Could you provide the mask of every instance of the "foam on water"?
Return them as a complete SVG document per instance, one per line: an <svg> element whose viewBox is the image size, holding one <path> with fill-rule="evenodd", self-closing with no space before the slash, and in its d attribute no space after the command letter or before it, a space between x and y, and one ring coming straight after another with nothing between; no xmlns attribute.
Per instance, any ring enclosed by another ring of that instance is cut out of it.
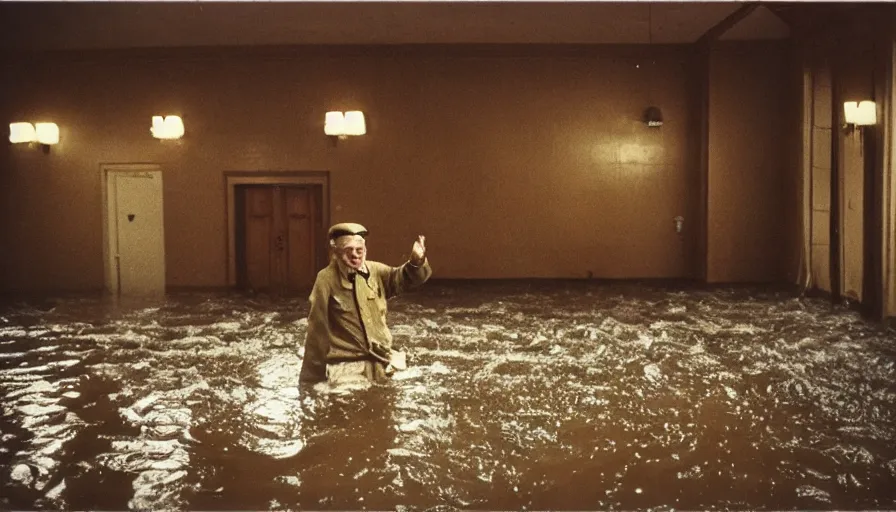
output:
<svg viewBox="0 0 896 512"><path fill-rule="evenodd" d="M0 337L0 385L6 422L15 427L3 436L6 489L19 492L18 509L42 503L57 507L94 508L98 505L77 501L100 471L122 474L131 490L109 508L390 508L446 505L463 508L739 508L893 508L896 500L879 492L896 484L896 421L892 407L896 366L892 336L822 302L765 293L595 289L572 291L561 286L536 292L502 289L471 307L465 293L449 287L395 302L389 314L396 343L408 350L410 367L385 386L300 393L296 386L307 307L305 300L269 302L211 295L177 298L157 307L92 313L93 322L76 318L79 308L96 308L89 302L63 302L49 310L21 307L4 311Z"/></svg>

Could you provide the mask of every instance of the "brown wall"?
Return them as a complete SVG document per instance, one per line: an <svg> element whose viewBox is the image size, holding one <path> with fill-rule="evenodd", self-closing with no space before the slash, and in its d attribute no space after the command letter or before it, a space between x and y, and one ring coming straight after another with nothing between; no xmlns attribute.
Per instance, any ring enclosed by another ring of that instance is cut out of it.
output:
<svg viewBox="0 0 896 512"><path fill-rule="evenodd" d="M890 196L893 186L893 174L887 167L892 160L892 145L884 143L893 126L892 94L894 40L896 36L892 7L887 11L867 7L856 16L832 21L802 40L802 44L806 49L806 64L813 76L810 101L814 104L812 171L813 207L806 212L811 218L813 251L811 264L814 287L826 291L836 291L845 298L861 300L876 314L893 316L896 311L893 291L896 287L892 271L894 208ZM878 125L857 130L843 127L843 101L875 100L878 111ZM832 217L840 235L834 281L830 282L828 234ZM840 193L830 197L831 179L836 181ZM871 196L866 197L869 183Z"/></svg>
<svg viewBox="0 0 896 512"><path fill-rule="evenodd" d="M45 155L35 148L7 145L0 148L0 241L7 249L0 258L3 290L101 288L103 279L101 163L160 163L164 176L167 283L170 287L225 285L227 258L224 171L329 170L332 222L352 220L367 224L372 258L396 264L408 254L414 235L424 233L438 278L577 277L688 277L698 275L703 255L698 251L700 186L690 49L681 47L530 47L285 48L108 52L9 60L4 64L1 114L10 121L52 120L60 125L62 142ZM797 169L789 164L787 131L778 119L788 107L787 53L759 45L724 45L713 53L710 96L709 265L711 281L789 280L787 261L798 242L782 224L798 221L786 199ZM368 116L368 135L331 144L321 131L325 111L361 108ZM151 115L181 114L188 134L179 142L161 142L149 137ZM641 123L642 110L651 103L662 107L666 125L652 130ZM684 234L675 234L673 217L685 216Z"/></svg>
<svg viewBox="0 0 896 512"><path fill-rule="evenodd" d="M832 143L834 134L833 122L832 86L829 66L823 63L811 68L811 95L810 102L812 109L810 183L811 181L811 207L807 210L811 220L811 246L810 265L812 278L811 286L822 291L831 292L830 232L831 212Z"/></svg>
<svg viewBox="0 0 896 512"><path fill-rule="evenodd" d="M3 118L11 120L53 120L61 126L61 141L47 156L33 148L7 145L2 150L2 236L6 248L0 269L6 289L88 288L103 286L100 163L155 162L163 165L168 286L219 286L226 281L226 224L223 171L230 170L323 170L331 172L332 221L357 220L369 227L372 258L398 263L409 251L414 235L424 233L438 277L585 277L590 270L597 277L679 277L688 275L693 227L686 219L686 237L675 234L672 221L696 201L693 168L689 165L686 52L682 49L605 47L581 50L306 49L145 52L141 54L84 54L62 60L50 57L10 63L4 71ZM362 108L368 116L368 135L331 145L321 130L325 110ZM182 114L188 135L178 143L163 143L149 137L150 115ZM660 129L648 129L641 121L642 110L652 102L662 107L667 123Z"/></svg>
<svg viewBox="0 0 896 512"><path fill-rule="evenodd" d="M799 175L799 87L793 71L791 50L787 42L763 43L720 43L713 47L710 57L709 93L707 281L712 282L796 282L798 269L799 239L799 182L793 178Z"/></svg>

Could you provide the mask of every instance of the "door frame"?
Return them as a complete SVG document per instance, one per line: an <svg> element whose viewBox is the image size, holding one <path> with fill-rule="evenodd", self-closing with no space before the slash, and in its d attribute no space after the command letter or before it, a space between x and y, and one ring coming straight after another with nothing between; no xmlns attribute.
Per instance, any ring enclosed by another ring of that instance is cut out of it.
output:
<svg viewBox="0 0 896 512"><path fill-rule="evenodd" d="M330 218L330 198L329 171L224 171L226 198L227 233L226 240L227 266L227 287L237 287L236 249L235 190L237 186L248 185L275 185L292 186L313 185L322 187L322 202L321 206L322 222L325 229L329 226Z"/></svg>
<svg viewBox="0 0 896 512"><path fill-rule="evenodd" d="M896 317L896 238L893 233L896 229L896 40L894 40L889 50L887 69L884 92L887 101L883 101L882 124L881 148L883 160L882 194L884 203L883 208L883 241L881 249L882 269L882 317Z"/></svg>
<svg viewBox="0 0 896 512"><path fill-rule="evenodd" d="M164 174L160 165L151 163L100 163L100 174L102 201L102 223L104 274L104 284L106 292L118 296L120 291L119 273L117 247L117 226L112 222L118 220L113 209L117 203L114 190L110 190L109 181L112 176L119 173L140 172L159 172L159 180L163 180ZM164 248L164 197L163 195L162 222L160 233Z"/></svg>

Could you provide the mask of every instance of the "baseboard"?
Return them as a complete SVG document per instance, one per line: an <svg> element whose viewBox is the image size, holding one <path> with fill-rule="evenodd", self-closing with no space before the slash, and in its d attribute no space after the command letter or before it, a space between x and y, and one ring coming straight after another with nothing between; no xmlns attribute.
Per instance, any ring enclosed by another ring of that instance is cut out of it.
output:
<svg viewBox="0 0 896 512"><path fill-rule="evenodd" d="M216 286L166 286L166 294L181 294L204 293L222 293L234 291L239 291L237 288L226 285L220 285Z"/></svg>
<svg viewBox="0 0 896 512"><path fill-rule="evenodd" d="M86 289L36 290L6 290L0 291L0 302L5 303L20 301L25 301L29 302L40 301L54 300L70 298L102 298L106 295L105 288L88 288Z"/></svg>
<svg viewBox="0 0 896 512"><path fill-rule="evenodd" d="M478 285L500 285L504 284L533 285L555 283L566 283L572 285L610 286L615 285L640 285L665 288L709 290L739 288L745 289L753 288L777 289L786 291L799 292L801 288L796 284L784 282L718 282L708 283L701 279L689 278L538 278L440 278L432 277L426 285L448 285L453 286Z"/></svg>

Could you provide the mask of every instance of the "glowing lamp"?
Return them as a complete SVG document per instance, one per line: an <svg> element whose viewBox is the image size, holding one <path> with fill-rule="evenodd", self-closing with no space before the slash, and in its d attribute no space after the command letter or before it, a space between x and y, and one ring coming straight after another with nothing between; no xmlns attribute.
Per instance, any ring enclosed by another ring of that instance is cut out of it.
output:
<svg viewBox="0 0 896 512"><path fill-rule="evenodd" d="M345 134L348 135L357 136L366 134L366 125L364 115L362 111L347 111L345 114Z"/></svg>
<svg viewBox="0 0 896 512"><path fill-rule="evenodd" d="M330 111L325 114L325 125L324 130L326 135L331 136L342 136L346 135L346 122L345 115L340 111Z"/></svg>
<svg viewBox="0 0 896 512"><path fill-rule="evenodd" d="M41 122L43 123L35 123L35 129L37 142L46 145L53 145L59 143L59 127L54 123Z"/></svg>
<svg viewBox="0 0 896 512"><path fill-rule="evenodd" d="M10 134L9 135L9 141L12 143L29 143L37 140L37 136L35 128L31 123L23 122L9 123Z"/></svg>
<svg viewBox="0 0 896 512"><path fill-rule="evenodd" d="M872 101L862 101L858 104L854 123L859 126L874 125L877 123L876 103Z"/></svg>
<svg viewBox="0 0 896 512"><path fill-rule="evenodd" d="M876 102L867 100L862 102L850 101L844 103L844 123L860 126L875 125L877 122Z"/></svg>
<svg viewBox="0 0 896 512"><path fill-rule="evenodd" d="M153 137L164 140L177 139L182 138L185 132L183 121L179 116L171 115L167 116L153 116L151 130Z"/></svg>

